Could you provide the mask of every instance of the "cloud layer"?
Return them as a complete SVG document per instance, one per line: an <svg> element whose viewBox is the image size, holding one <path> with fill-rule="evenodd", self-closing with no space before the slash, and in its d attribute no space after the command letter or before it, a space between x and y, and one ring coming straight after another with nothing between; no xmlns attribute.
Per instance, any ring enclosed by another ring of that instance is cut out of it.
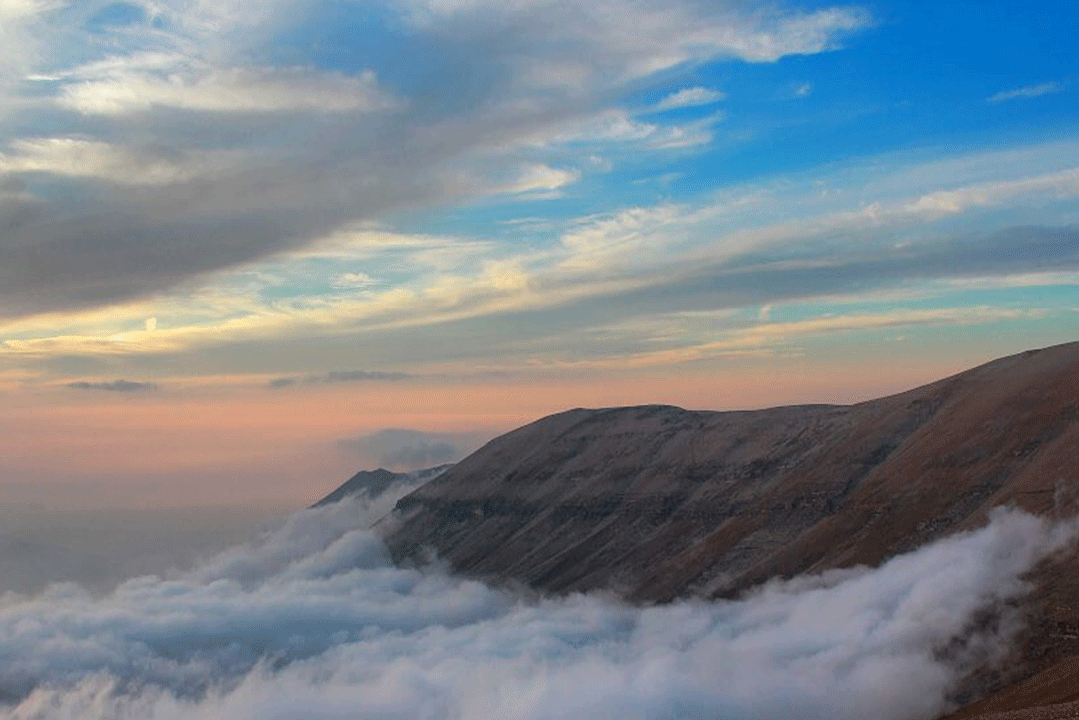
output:
<svg viewBox="0 0 1079 720"><path fill-rule="evenodd" d="M157 389L157 385L152 383L132 381L120 379L109 382L96 382L80 381L67 384L69 388L80 390L94 390L110 392L131 393L152 391Z"/></svg>
<svg viewBox="0 0 1079 720"><path fill-rule="evenodd" d="M678 0L660 6L635 0L592 2L383 2L377 9L383 21L372 25L364 7L338 3L277 0L250 9L237 3L139 2L117 5L95 0L89 3L9 2L0 8L29 37L50 38L51 42L11 45L11 88L0 87L0 111L9 113L0 163L0 180L14 189L0 194L0 320L46 312L100 306L146 296L226 268L313 243L350 223L383 218L394 211L508 194L549 193L578 179L578 170L554 168L535 160L536 148L574 141L636 83L680 66L718 60L771 62L788 55L822 53L870 20L858 9L764 10L751 3L702 3ZM332 63L306 46L346 25L367 25L363 47L383 45L389 53L358 51L355 43L324 49L341 54ZM392 58L423 56L422 67L403 66Z"/></svg>
<svg viewBox="0 0 1079 720"><path fill-rule="evenodd" d="M0 604L0 693L13 700L0 711L9 720L233 720L304 717L320 720L344 718L608 718L757 717L929 720L947 707L947 694L967 664L993 657L1014 625L1004 620L1002 636L970 635L974 614L1025 592L1020 576L1039 559L1069 543L1076 530L1015 512L999 512L988 527L897 557L878 569L853 569L769 584L741 601L632 608L600 595L530 600L434 570L395 569L378 537L367 529L373 512L354 500L293 515L256 542L237 547L180 576L134 578L97 600L74 586L58 586L35 598L5 597ZM937 651L957 637L962 650L947 660Z"/></svg>

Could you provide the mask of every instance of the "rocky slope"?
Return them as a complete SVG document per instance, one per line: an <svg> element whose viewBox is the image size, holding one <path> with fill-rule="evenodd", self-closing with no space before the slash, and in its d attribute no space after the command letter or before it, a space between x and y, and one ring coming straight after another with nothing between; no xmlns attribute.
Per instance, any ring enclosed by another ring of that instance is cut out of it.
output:
<svg viewBox="0 0 1079 720"><path fill-rule="evenodd" d="M406 563L431 547L460 573L523 583L550 592L611 589L637 601L664 601L683 596L731 597L767 579L865 563L870 565L955 531L980 525L991 507L1009 503L1043 515L1073 514L1079 492L1079 342L1004 358L944 380L894 396L850 406L800 406L741 412L699 412L664 406L569 411L543 419L494 440L397 504L399 523L387 539L395 558ZM1079 651L1079 561L1070 556L1038 571L1038 589L1029 602L1031 624L1007 673L981 677L980 691L1053 667ZM985 712L1022 711L1022 701L1012 697Z"/></svg>

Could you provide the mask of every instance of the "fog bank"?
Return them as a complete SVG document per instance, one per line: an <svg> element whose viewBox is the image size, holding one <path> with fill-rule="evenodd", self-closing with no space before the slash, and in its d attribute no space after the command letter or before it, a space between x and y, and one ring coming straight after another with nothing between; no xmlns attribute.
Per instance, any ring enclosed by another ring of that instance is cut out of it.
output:
<svg viewBox="0 0 1079 720"><path fill-rule="evenodd" d="M966 665L1003 649L1014 621L982 636L971 630L976 613L1026 591L1020 576L1040 559L1073 541L1075 525L1055 525L1019 512L998 512L988 526L896 558L877 569L855 569L772 583L738 602L689 602L639 609L600 595L530 600L434 569L396 569L370 523L385 507L371 509L360 499L296 513L254 542L232 548L182 574L133 578L98 599L75 585L59 585L31 599L7 595L0 603L0 697L9 698L0 716L12 720L282 720L407 719L676 718L753 718L929 720L947 708L947 695ZM945 659L938 651L956 637L962 649Z"/></svg>

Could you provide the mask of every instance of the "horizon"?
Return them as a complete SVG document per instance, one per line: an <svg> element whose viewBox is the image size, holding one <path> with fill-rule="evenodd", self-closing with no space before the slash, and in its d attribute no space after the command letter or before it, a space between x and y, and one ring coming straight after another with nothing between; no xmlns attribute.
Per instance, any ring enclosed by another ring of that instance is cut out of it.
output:
<svg viewBox="0 0 1079 720"><path fill-rule="evenodd" d="M565 408L664 404L708 411L863 401L917 387L1003 356L1079 339L1079 54L1073 35L1079 10L1069 2L912 5L896 2L767 2L476 0L273 0L256 8L230 2L0 0L0 434L0 507L48 510L247 508L269 513L305 506L362 468L404 470L456 461L498 434Z"/></svg>

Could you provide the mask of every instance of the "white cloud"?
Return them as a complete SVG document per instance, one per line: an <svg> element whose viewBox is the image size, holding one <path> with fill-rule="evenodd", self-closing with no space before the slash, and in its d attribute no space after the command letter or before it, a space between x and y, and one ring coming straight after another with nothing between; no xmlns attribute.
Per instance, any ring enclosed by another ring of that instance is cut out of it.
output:
<svg viewBox="0 0 1079 720"><path fill-rule="evenodd" d="M300 68L233 68L197 72L175 73L163 76L147 74L114 75L106 78L72 84L64 88L60 102L83 113L109 115L145 111L157 106L207 112L280 112L297 111L320 112L373 111L392 109L398 103L380 89L374 73L369 70L355 77L337 73L315 72Z"/></svg>
<svg viewBox="0 0 1079 720"><path fill-rule="evenodd" d="M598 218L564 234L561 239L562 244L570 252L563 265L573 268L587 268L627 266L654 259L657 254L665 254L672 238L672 230L676 230L685 224L689 211L687 207L672 204L655 207L639 207L627 209L610 216Z"/></svg>
<svg viewBox="0 0 1079 720"><path fill-rule="evenodd" d="M890 561L878 569L856 568L769 584L740 602L684 602L648 608L628 607L601 595L530 601L440 572L399 569L390 565L386 548L366 527L376 515L352 500L295 515L258 541L226 552L189 573L132 579L104 598L95 598L74 586L56 586L36 598L5 597L0 604L0 688L17 699L6 711L11 720L253 720L264 717L481 719L606 718L646 719L700 717L856 720L871 714L883 720L920 720L948 710L947 693L973 660L1000 659L1016 620L1004 603L1028 590L1020 576L1042 558L1072 542L1074 525L1055 526L1021 513L997 512L986 528L947 539ZM1005 612L999 635L971 635L976 613L989 608ZM937 650L957 637L968 651L946 661Z"/></svg>
<svg viewBox="0 0 1079 720"><path fill-rule="evenodd" d="M1058 198L1079 197L1079 167L1073 167L1057 172L1017 179L976 184L965 187L928 193L896 209L897 213L934 218L961 213L973 208L993 207L1025 197L1054 196Z"/></svg>
<svg viewBox="0 0 1079 720"><path fill-rule="evenodd" d="M8 21L31 17L61 7L65 4L64 0L0 0L0 21Z"/></svg>
<svg viewBox="0 0 1079 720"><path fill-rule="evenodd" d="M537 0L498 2L494 0L424 0L406 3L414 22L425 27L447 18L467 16L495 22L509 18L532 18L543 15L546 21L532 29L554 38L587 44L592 66L617 63L625 67L625 77L643 77L686 63L721 58L737 58L753 62L773 62L786 55L819 53L834 48L839 37L868 26L872 21L868 12L858 7L837 7L808 12L757 9L736 3L701 6L680 2L660 4L638 0L604 0L600 2Z"/></svg>
<svg viewBox="0 0 1079 720"><path fill-rule="evenodd" d="M274 0L262 3L159 0L141 5L151 22L95 28L92 22L102 3L67 4L54 13L24 14L35 4L24 1L5 6L25 20L0 30L0 54L12 52L11 89L0 80L0 105L6 97L22 113L13 127L42 128L48 139L13 132L3 160L7 173L50 173L65 176L68 198L93 198L93 223L74 217L87 204L61 202L37 192L29 219L17 229L56 256L40 263L26 254L29 239L0 240L0 308L10 317L123 303L214 277L214 272L301 249L342 228L389 217L403 208L447 207L514 191L531 199L550 197L580 177L573 144L590 143L585 154L682 150L711 144L721 115L670 125L636 121L618 105L646 78L684 65L731 59L770 62L791 54L824 52L871 23L866 11L845 7L811 11L679 0L658 4L643 0L478 2L420 2L388 0L378 14L381 37L391 51L428 54L423 83L383 81L400 77L391 52L368 54L358 45L342 64L367 71L323 72L310 52L327 19L306 2ZM101 195L99 178L129 186ZM45 52L22 48L24 35ZM0 190L3 200L29 200ZM343 3L342 13L358 12L354 3ZM113 258L125 256L123 273Z"/></svg>
<svg viewBox="0 0 1079 720"><path fill-rule="evenodd" d="M539 364L552 368L616 369L667 366L688 362L736 356L770 356L810 337L840 333L926 326L960 326L990 324L998 322L1041 319L1049 315L1046 309L1018 309L981 306L924 310L901 310L864 314L832 315L785 322L773 322L770 318L772 306L767 304L757 313L758 325L738 328L730 311L717 311L706 316L696 313L678 313L650 316L599 328L590 328L583 332L591 342L578 344L584 349L583 358L574 360L550 359ZM613 353L603 346L603 339L613 339L620 345L643 347L659 342L663 348L621 354Z"/></svg>
<svg viewBox="0 0 1079 720"><path fill-rule="evenodd" d="M48 52L48 31L43 29L47 24L51 11L61 8L65 3L59 0L0 0L0 117L7 111L12 95L20 87L25 73L33 69Z"/></svg>
<svg viewBox="0 0 1079 720"><path fill-rule="evenodd" d="M513 182L503 188L503 192L519 194L525 193L532 194L538 194L550 197L561 188L579 181L581 174L578 170L552 167L545 164L533 163L522 167L518 176Z"/></svg>
<svg viewBox="0 0 1079 720"><path fill-rule="evenodd" d="M1063 92L1065 86L1060 82L1055 81L1027 86L1012 90L999 92L987 99L988 102L995 103L1018 99L1026 99Z"/></svg>
<svg viewBox="0 0 1079 720"><path fill-rule="evenodd" d="M167 152L150 148L134 148L78 138L42 138L12 141L11 145L15 152L9 155L0 153L0 173L22 173L39 172L72 177L99 178L130 185L165 185L221 172L240 163L244 153L224 151L211 152L201 151Z"/></svg>
<svg viewBox="0 0 1079 720"><path fill-rule="evenodd" d="M366 273L360 272L354 272L341 274L333 281L332 286L339 289L364 288L378 283L373 277Z"/></svg>
<svg viewBox="0 0 1079 720"><path fill-rule="evenodd" d="M794 93L796 97L807 97L812 94L814 88L812 83L807 82L799 85L795 88Z"/></svg>
<svg viewBox="0 0 1079 720"><path fill-rule="evenodd" d="M698 86L683 89L670 94L658 103L655 109L659 111L679 108L692 107L712 104L726 98L725 93L712 89Z"/></svg>
<svg viewBox="0 0 1079 720"><path fill-rule="evenodd" d="M1043 309L1019 309L976 306L971 307L924 310L899 310L883 313L830 316L780 323L765 322L760 325L738 332L742 337L763 340L785 339L794 336L859 330L928 325L956 325L989 323L1004 320L1034 319L1046 317L1047 311Z"/></svg>

